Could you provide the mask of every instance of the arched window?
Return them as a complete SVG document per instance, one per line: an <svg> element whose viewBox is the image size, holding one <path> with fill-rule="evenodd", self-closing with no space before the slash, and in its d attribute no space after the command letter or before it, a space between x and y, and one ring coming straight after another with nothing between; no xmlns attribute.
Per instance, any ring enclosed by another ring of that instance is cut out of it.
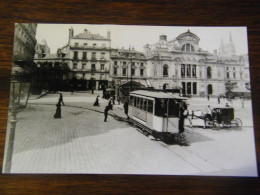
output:
<svg viewBox="0 0 260 195"><path fill-rule="evenodd" d="M212 71L211 67L207 67L207 78L212 78Z"/></svg>
<svg viewBox="0 0 260 195"><path fill-rule="evenodd" d="M186 45L183 45L181 50L187 52L195 52L193 45L189 44L184 44Z"/></svg>
<svg viewBox="0 0 260 195"><path fill-rule="evenodd" d="M163 67L163 77L168 77L168 65L165 64Z"/></svg>
<svg viewBox="0 0 260 195"><path fill-rule="evenodd" d="M211 84L210 83L207 87L207 89L208 95L212 95L213 93L213 88Z"/></svg>

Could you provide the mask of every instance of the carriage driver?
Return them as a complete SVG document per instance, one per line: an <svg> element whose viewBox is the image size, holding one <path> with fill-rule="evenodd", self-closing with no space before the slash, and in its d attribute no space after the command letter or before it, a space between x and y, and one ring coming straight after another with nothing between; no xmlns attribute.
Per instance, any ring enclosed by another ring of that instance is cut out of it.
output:
<svg viewBox="0 0 260 195"><path fill-rule="evenodd" d="M186 101L185 103L184 101L180 108L180 112L178 113L180 113L179 122L179 133L183 133L184 131L184 122L186 117L187 119L188 113Z"/></svg>

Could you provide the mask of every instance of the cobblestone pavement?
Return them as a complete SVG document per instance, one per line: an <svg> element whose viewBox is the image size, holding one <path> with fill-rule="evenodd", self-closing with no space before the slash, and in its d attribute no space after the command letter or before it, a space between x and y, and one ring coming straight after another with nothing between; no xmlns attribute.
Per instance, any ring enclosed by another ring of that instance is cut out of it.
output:
<svg viewBox="0 0 260 195"><path fill-rule="evenodd" d="M256 173L256 161L255 157L253 128L248 127L239 131L229 130L224 130L216 131L209 129L205 130L200 128L192 129L187 128L186 135L190 142L190 146L186 147L175 145L169 146L159 141L155 141L152 136L147 137L125 122L113 117L115 115L124 119L124 115L122 105L115 105L108 118L108 122L104 124L104 108L107 104L107 100L100 98L100 107L94 107L93 104L97 94L92 95L88 94L72 95L64 93L64 98L65 106L62 106L62 119L53 119L56 107L57 94L50 94L38 100L30 100L27 108L18 114L18 121L16 131L15 144L12 165L12 173L106 173L135 174L159 174L182 175L241 175L254 176Z"/></svg>

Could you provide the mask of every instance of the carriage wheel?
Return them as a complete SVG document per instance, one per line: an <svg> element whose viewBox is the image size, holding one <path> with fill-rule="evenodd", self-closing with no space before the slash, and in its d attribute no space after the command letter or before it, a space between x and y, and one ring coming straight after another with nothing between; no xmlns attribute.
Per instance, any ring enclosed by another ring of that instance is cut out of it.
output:
<svg viewBox="0 0 260 195"><path fill-rule="evenodd" d="M215 130L219 130L220 129L220 125L215 119L213 122L213 129Z"/></svg>
<svg viewBox="0 0 260 195"><path fill-rule="evenodd" d="M235 129L241 129L242 127L242 122L239 118L235 118L232 122L231 120L231 126Z"/></svg>

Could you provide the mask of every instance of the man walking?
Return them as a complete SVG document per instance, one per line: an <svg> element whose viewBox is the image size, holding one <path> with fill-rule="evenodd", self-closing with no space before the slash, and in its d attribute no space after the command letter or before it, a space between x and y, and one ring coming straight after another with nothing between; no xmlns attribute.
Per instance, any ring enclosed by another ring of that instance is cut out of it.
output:
<svg viewBox="0 0 260 195"><path fill-rule="evenodd" d="M108 112L110 108L107 106L106 107L104 111L104 113L105 119L104 117L104 122L108 122L107 121Z"/></svg>
<svg viewBox="0 0 260 195"><path fill-rule="evenodd" d="M126 114L127 118L129 118L128 113L128 108L129 104L127 100L126 103L125 101L123 108L124 106L124 113Z"/></svg>

